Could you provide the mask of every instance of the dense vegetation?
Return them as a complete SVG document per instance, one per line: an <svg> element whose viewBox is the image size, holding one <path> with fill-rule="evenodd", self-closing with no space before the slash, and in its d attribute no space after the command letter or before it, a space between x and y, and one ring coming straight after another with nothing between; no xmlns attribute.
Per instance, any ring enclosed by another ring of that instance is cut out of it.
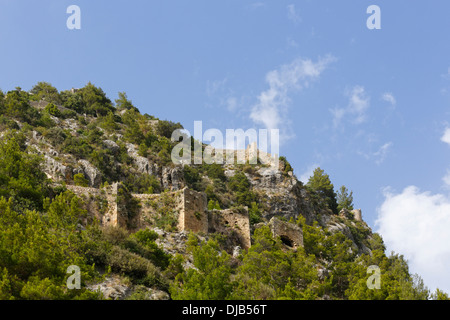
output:
<svg viewBox="0 0 450 320"><path fill-rule="evenodd" d="M64 183L87 186L90 181L81 173L63 177L64 184L54 185L41 170L43 157L32 151L25 141L33 129L50 142L59 154L69 154L76 159L86 159L102 172L104 185L120 180L123 185L118 200L129 198L128 193L162 193L161 201L153 204L157 211L156 224L167 231L174 231L173 213L168 208L171 200L154 176L136 173L132 168L126 142L138 146L138 154L162 165L170 166L170 152L174 145L170 139L172 130L183 127L178 123L159 120L155 127L148 122L156 117L141 113L122 92L114 104L101 89L90 83L78 90L59 91L48 83L40 82L28 92L17 88L7 93L0 92L0 129L3 133L0 139L0 299L101 299L101 293L89 289L90 285L100 282L111 274L116 274L140 289L129 298L138 299L145 297L145 288L156 288L169 292L171 299L448 299L448 295L438 290L431 294L419 276L410 274L407 263L400 254L386 255L382 239L377 233L368 238L368 231L360 222L343 219L351 231L354 242L341 232L331 233L317 222L307 225L302 215L295 221L303 230L304 246L296 250L287 249L279 238L274 238L269 228L263 224L254 229L251 249L233 257L222 236L215 234L203 241L195 234L190 233L185 255L167 253L157 244L158 234L147 229L133 233L119 228L105 228L87 214L85 201L66 189ZM221 165L203 165L184 166L184 179L189 188L207 193L209 210L233 207L248 206L252 226L262 221L261 210L264 205L261 195L253 190L246 174L255 174L254 164L237 165L233 177L227 177ZM342 209L353 210L353 194L344 185L336 193L328 175L318 167L305 187L313 202L330 210L336 217ZM66 283L69 276L66 269L72 265L80 266L82 274L82 289L68 289ZM367 267L377 265L381 271L382 289L372 290L367 287ZM122 138L113 140L118 147L105 148L103 141L106 133L119 133ZM77 123L76 134L58 125L59 121L69 119ZM285 158L280 158L285 164L284 175L293 170ZM358 251L359 243L371 249L371 254ZM194 268L183 268L191 256ZM125 203L131 213L133 204Z"/></svg>

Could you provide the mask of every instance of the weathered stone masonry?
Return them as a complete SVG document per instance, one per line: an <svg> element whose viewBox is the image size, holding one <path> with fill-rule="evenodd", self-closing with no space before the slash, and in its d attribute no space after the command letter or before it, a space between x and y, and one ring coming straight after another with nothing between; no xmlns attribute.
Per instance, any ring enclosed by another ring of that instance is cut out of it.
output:
<svg viewBox="0 0 450 320"><path fill-rule="evenodd" d="M219 210L208 211L206 194L185 188L181 190L169 192L169 196L173 199L173 208L178 214L178 231L190 231L207 234L213 232L223 233L227 238L232 236L243 249L247 249L251 246L250 235L250 228L248 212L247 208ZM118 205L117 196L119 183L115 183L102 189L74 186L68 185L67 188L79 196L100 197L104 197L109 205L103 214L96 214L103 226L117 226L125 228L129 228L130 224L128 214L122 206ZM140 208L137 214L133 219L132 223L134 231L150 226L146 218L154 213L154 209L148 204L151 201L157 201L161 199L161 194L130 194L133 198L138 200L140 204Z"/></svg>
<svg viewBox="0 0 450 320"><path fill-rule="evenodd" d="M207 198L205 193L195 191L187 188L180 190L168 192L166 196L170 197L172 208L178 215L177 231L189 231L207 234L216 232L222 234L230 241L244 249L250 248L251 242L249 216L247 207L219 210L207 210ZM92 204L88 201L88 210L98 218L104 226L118 226L136 231L153 225L147 219L156 213L150 202L162 201L162 194L129 194L133 199L137 199L140 205L137 213L131 219L126 207L118 203L118 189L122 187L119 182L101 189L68 185L67 188L76 194L85 198L102 197L107 203L107 207L100 214L91 208ZM279 236L284 244L293 249L303 246L303 234L300 227L273 217L268 224L274 237ZM360 210L354 210L355 219L361 219Z"/></svg>

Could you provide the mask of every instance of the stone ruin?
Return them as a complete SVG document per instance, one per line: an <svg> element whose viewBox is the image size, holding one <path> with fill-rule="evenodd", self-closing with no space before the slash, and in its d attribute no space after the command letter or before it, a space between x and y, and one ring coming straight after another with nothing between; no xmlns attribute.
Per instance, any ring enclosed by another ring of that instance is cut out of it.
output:
<svg viewBox="0 0 450 320"><path fill-rule="evenodd" d="M189 231L206 234L216 232L224 235L233 245L237 245L244 249L248 249L251 245L249 216L247 207L221 210L207 210L207 194L185 188L165 193L172 199L170 206L177 215L177 231ZM162 194L127 194L121 197L121 183L115 183L101 189L68 185L69 190L86 199L103 199L106 206L101 212L94 208L94 201L87 201L87 210L97 218L103 226L118 226L134 231L152 226L151 221L152 215L156 214L154 204L161 200ZM134 215L131 218L126 204L129 196L139 204Z"/></svg>
<svg viewBox="0 0 450 320"><path fill-rule="evenodd" d="M291 223L283 221L273 216L269 222L269 226L271 230L274 237L279 236L283 244L290 248L295 249L299 247L303 247L303 234L302 230L298 225Z"/></svg>
<svg viewBox="0 0 450 320"><path fill-rule="evenodd" d="M177 215L177 231L190 231L203 234L216 233L224 235L227 242L233 246L239 246L243 249L250 249L251 243L250 226L248 208L244 207L220 210L207 210L207 194L189 189L186 187L181 190L167 192L166 195L172 199L170 206ZM131 219L127 207L119 198L121 183L115 183L101 189L68 185L67 188L76 194L88 200L101 198L106 206L100 213L94 207L93 201L87 201L87 210L97 218L103 226L116 226L125 228L131 231L135 231L152 226L151 218L156 214L154 204L162 200L163 194L129 194L124 196L136 200L138 204L136 214ZM283 221L273 216L268 224L274 237L279 236L281 240L288 248L295 249L303 246L303 236L302 229L295 224ZM131 199L123 199L127 202ZM357 213L354 218L357 219Z"/></svg>
<svg viewBox="0 0 450 320"><path fill-rule="evenodd" d="M246 164L244 163L256 164L258 161L271 167L278 171L279 163L279 154L272 154L258 149L256 141L247 145L246 149L222 149L210 147L211 155L213 157L217 154L222 153L222 163L239 164Z"/></svg>
<svg viewBox="0 0 450 320"><path fill-rule="evenodd" d="M362 222L363 221L362 216L362 210L360 209L356 209L350 210L343 208L339 213L340 216L348 219L352 219L352 218L356 221Z"/></svg>

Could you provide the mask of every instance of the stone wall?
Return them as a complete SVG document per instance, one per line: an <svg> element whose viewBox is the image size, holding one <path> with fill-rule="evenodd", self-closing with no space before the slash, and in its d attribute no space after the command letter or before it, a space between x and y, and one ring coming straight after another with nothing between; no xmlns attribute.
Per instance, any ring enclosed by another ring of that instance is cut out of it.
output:
<svg viewBox="0 0 450 320"><path fill-rule="evenodd" d="M354 214L354 219L357 221L363 221L362 218L362 213L361 209L354 209L353 211L352 209L353 216Z"/></svg>
<svg viewBox="0 0 450 320"><path fill-rule="evenodd" d="M208 212L208 218L209 222L208 231L211 233L216 232L224 235L233 246L239 245L241 248L246 249L250 248L251 244L250 229L249 217L248 212L248 207L244 207L243 209L238 209L212 210Z"/></svg>
<svg viewBox="0 0 450 320"><path fill-rule="evenodd" d="M115 183L102 189L74 186L69 185L67 188L79 196L98 197L103 197L107 202L107 207L102 214L95 212L96 216L104 226L117 226L130 229L132 231L136 231L153 225L152 218L157 215L158 205L166 205L177 217L177 231L189 231L206 234L213 232L217 232L233 238L236 245L240 245L243 249L247 249L251 246L249 217L247 208L239 209L230 209L207 211L207 194L184 188L181 190L169 192L165 194L130 194L131 197L139 202L139 209L132 221L128 220L130 216L128 212L121 212L127 210L125 206L118 204L118 199L117 194L120 187L119 183ZM87 210L92 213L99 210Z"/></svg>
<svg viewBox="0 0 450 320"><path fill-rule="evenodd" d="M208 233L207 199L206 194L194 191L187 188L182 189L182 204L180 213L179 218L179 230L189 230L195 232L199 232Z"/></svg>

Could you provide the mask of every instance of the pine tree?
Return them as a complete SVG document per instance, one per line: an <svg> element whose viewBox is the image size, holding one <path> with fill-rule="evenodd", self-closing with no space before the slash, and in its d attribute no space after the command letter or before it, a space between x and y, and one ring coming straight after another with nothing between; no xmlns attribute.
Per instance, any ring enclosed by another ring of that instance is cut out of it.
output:
<svg viewBox="0 0 450 320"><path fill-rule="evenodd" d="M344 185L342 186L341 186L337 195L337 201L338 206L337 208L339 212L343 209L352 210L354 209L353 204L353 192L348 190Z"/></svg>
<svg viewBox="0 0 450 320"><path fill-rule="evenodd" d="M313 191L317 193L325 198L329 208L331 209L333 213L337 214L338 212L337 208L336 195L334 191L334 187L330 180L329 175L324 172L324 170L319 167L314 170L313 175L309 179L308 183L305 185Z"/></svg>

